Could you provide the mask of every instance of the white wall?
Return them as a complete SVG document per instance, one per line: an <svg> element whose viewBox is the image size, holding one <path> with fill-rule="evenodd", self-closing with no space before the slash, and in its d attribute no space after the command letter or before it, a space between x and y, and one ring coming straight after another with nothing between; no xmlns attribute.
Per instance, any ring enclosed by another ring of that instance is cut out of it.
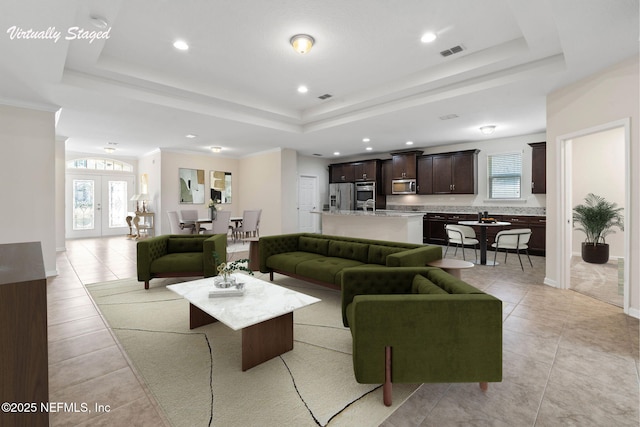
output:
<svg viewBox="0 0 640 427"><path fill-rule="evenodd" d="M55 148L55 223L56 245L56 251L61 252L66 250L65 235L65 196L66 174L66 165L65 150L66 138L62 137L56 137Z"/></svg>
<svg viewBox="0 0 640 427"><path fill-rule="evenodd" d="M0 196L4 209L0 209L0 243L41 242L46 276L56 275L56 223L55 148L56 144L55 133L55 115L53 111L44 111L8 106L0 106L0 144L3 148L3 154L0 158L0 168L2 175L0 182Z"/></svg>
<svg viewBox="0 0 640 427"><path fill-rule="evenodd" d="M615 203L620 207L625 208L625 153L624 128L619 128L572 139L572 182L571 187L572 207L584 203L584 198L588 193L593 193ZM606 237L606 241L610 246L610 257L624 257L624 233L615 227L614 232ZM572 238L572 252L579 256L581 252L581 244L584 240L585 232L574 230ZM607 171L601 174L597 171Z"/></svg>
<svg viewBox="0 0 640 427"><path fill-rule="evenodd" d="M630 238L629 271L630 297L630 314L640 318L640 227L640 149L639 136L640 118L638 98L640 92L638 55L605 70L550 94L547 98L547 221L546 282L565 289L568 285L560 275L559 263L566 262L564 255L559 253L562 237L559 232L560 204L558 183L562 175L563 167L560 156L560 137L598 126L619 121L623 119L630 119L631 125L630 168L628 172L630 184L630 205L626 207L626 224Z"/></svg>

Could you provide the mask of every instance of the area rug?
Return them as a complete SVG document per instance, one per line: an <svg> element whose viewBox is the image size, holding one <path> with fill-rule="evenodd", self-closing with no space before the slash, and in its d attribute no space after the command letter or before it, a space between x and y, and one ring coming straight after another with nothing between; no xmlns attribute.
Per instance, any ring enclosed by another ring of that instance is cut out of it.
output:
<svg viewBox="0 0 640 427"><path fill-rule="evenodd" d="M166 285L180 281L175 279L153 280L150 290L144 290L136 279L128 279L92 284L86 287L132 362L170 421L174 426L357 426L377 426L416 390L419 385L397 384L393 389L394 406L384 407L381 385L362 385L355 381L352 364L350 331L342 325L339 292L323 288L283 276L277 276L276 283L319 298L321 302L294 312L294 349L245 372L241 371L241 332L232 330L219 322L191 330L188 326L188 302L167 289Z"/></svg>

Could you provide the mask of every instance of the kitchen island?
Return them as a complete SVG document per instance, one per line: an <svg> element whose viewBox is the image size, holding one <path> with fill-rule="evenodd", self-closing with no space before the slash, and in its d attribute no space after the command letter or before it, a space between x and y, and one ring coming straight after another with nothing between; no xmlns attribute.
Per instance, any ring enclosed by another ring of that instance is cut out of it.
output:
<svg viewBox="0 0 640 427"><path fill-rule="evenodd" d="M419 244L423 243L423 213L384 211L350 211L328 211L318 212L322 217L322 234L340 236L374 239Z"/></svg>

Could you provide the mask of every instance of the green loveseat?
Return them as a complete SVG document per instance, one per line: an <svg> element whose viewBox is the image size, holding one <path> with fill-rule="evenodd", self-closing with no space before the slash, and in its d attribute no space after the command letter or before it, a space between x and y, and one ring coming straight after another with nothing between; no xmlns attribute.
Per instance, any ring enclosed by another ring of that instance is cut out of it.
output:
<svg viewBox="0 0 640 427"><path fill-rule="evenodd" d="M144 281L145 290L149 288L149 282L152 278L163 277L189 277L196 276L211 277L217 274L213 251L217 253L222 263L226 261L226 252L227 238L226 234L217 234L215 235L163 235L139 241L137 245L137 275L139 281Z"/></svg>
<svg viewBox="0 0 640 427"><path fill-rule="evenodd" d="M502 381L502 302L438 268L424 266L423 268L349 269L342 274L342 313L344 325L350 328L353 340L353 366L357 382L367 384L383 383L384 404L391 405L391 383L479 382L482 390L486 390L488 382Z"/></svg>
<svg viewBox="0 0 640 427"><path fill-rule="evenodd" d="M382 269L389 267L425 266L427 262L443 258L441 246L433 246L357 238L306 233L291 234L260 237L259 242L260 272L269 273L272 281L274 272L340 290L343 274L346 269L357 267L364 267Z"/></svg>

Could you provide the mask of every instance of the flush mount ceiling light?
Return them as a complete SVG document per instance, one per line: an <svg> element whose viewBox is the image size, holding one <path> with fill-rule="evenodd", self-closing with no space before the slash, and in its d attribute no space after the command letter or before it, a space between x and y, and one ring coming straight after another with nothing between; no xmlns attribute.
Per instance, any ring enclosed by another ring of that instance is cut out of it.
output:
<svg viewBox="0 0 640 427"><path fill-rule="evenodd" d="M104 151L107 153L111 153L110 154L116 151L117 150L113 147L104 147Z"/></svg>
<svg viewBox="0 0 640 427"><path fill-rule="evenodd" d="M189 46L185 41L181 40L176 40L173 44L174 48L175 48L182 51L187 51L189 48Z"/></svg>
<svg viewBox="0 0 640 427"><path fill-rule="evenodd" d="M305 34L297 34L290 39L290 43L293 47L295 51L301 54L304 54L310 51L312 47L315 42L314 38L309 35Z"/></svg>
<svg viewBox="0 0 640 427"><path fill-rule="evenodd" d="M220 153L222 149L222 147L214 146L216 147L211 147L212 152L216 153Z"/></svg>
<svg viewBox="0 0 640 427"><path fill-rule="evenodd" d="M415 143L412 141L408 141L404 144L408 145L412 145Z"/></svg>
<svg viewBox="0 0 640 427"><path fill-rule="evenodd" d="M306 93L308 92L308 88L306 86L302 85L298 87L297 90L300 93Z"/></svg>
<svg viewBox="0 0 640 427"><path fill-rule="evenodd" d="M494 125L490 125L488 126L484 126L479 128L482 134L485 135L491 135L495 130L496 126Z"/></svg>
<svg viewBox="0 0 640 427"><path fill-rule="evenodd" d="M184 136L187 138L192 139L193 139L197 137L197 135L193 134L188 134Z"/></svg>
<svg viewBox="0 0 640 427"><path fill-rule="evenodd" d="M366 143L366 142L370 142L370 138L365 137L365 138L362 139L362 141Z"/></svg>
<svg viewBox="0 0 640 427"><path fill-rule="evenodd" d="M429 32L422 35L421 40L422 43L430 43L436 40L437 36L436 34L432 32Z"/></svg>

